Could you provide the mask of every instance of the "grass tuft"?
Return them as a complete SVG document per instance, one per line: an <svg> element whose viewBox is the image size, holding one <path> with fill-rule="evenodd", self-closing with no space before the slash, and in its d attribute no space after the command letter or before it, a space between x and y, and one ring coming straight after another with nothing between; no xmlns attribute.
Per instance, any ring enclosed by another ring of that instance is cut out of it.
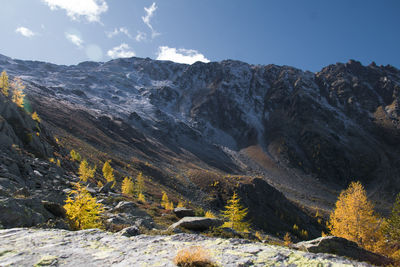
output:
<svg viewBox="0 0 400 267"><path fill-rule="evenodd" d="M209 253L206 249L203 248L198 246L191 246L193 247L186 248L179 251L178 252L174 260L174 262L177 266L184 267L213 267L217 266L211 259Z"/></svg>

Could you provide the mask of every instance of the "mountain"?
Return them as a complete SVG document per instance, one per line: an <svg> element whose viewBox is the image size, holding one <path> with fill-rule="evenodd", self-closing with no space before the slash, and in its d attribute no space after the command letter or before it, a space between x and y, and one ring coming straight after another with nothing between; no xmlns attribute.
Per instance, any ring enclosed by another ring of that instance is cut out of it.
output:
<svg viewBox="0 0 400 267"><path fill-rule="evenodd" d="M6 70L10 77L19 76L27 86L25 90L30 106L40 114L44 126L58 138L66 150L74 149L99 166L110 158L119 175L118 179L141 171L149 178L147 186L149 195L160 199L161 189L170 192L174 201L184 199L208 209L220 210L234 190L238 191L256 226L274 233L288 230L296 223L317 236L322 227L310 227L312 219L309 215L317 210L325 214L330 211L339 193L350 181L359 180L365 185L371 198L382 213L387 213L395 195L400 189L399 183L400 135L399 127L400 71L392 66L362 65L354 60L325 67L320 72L314 73L286 66L266 65L252 65L233 60L189 65L138 58L117 59L106 62L85 62L71 66L56 65L43 62L17 60L0 55L0 69Z"/></svg>

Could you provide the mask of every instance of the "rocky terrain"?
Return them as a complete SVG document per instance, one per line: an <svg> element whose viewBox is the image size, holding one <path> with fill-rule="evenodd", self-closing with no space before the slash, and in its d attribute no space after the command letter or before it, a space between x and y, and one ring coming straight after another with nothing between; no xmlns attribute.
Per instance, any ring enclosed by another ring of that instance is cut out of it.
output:
<svg viewBox="0 0 400 267"><path fill-rule="evenodd" d="M217 262L225 266L312 264L320 262L331 264L368 265L329 255L312 254L248 241L232 239L225 240L202 236L198 232L223 223L220 219L206 219L202 216L207 209L218 215L234 192L239 195L253 230L246 238L256 240L255 231L281 238L289 231L293 242L319 237L325 229L324 221L331 210L339 192L352 180L361 180L380 213L387 214L394 196L399 190L399 115L400 71L390 66L362 65L355 61L330 65L316 74L286 66L256 66L232 60L187 65L141 58L118 59L103 63L84 62L74 66L60 66L48 63L17 60L0 55L0 69L6 70L10 78L21 77L26 87L24 109L20 108L0 94L0 228L28 227L69 229L62 206L68 194L79 180L77 173L79 163L70 158L70 150L74 149L92 164L98 165L96 176L85 183L86 189L106 208L102 217L105 229L119 235L98 231L69 232L62 230L14 229L0 231L0 264L29 265L92 265L86 258L72 258L73 253L94 255L93 265L116 264L123 266L140 256L147 265L169 266L175 250L198 243L210 249ZM140 171L145 177L146 204L121 193L121 182L124 176L136 177ZM182 220L178 212L167 212L160 206L161 192L166 192L173 203L183 202L190 211ZM117 179L116 187L106 182L101 172L101 166L110 159ZM219 234L231 237L246 237L234 231L225 228ZM29 114L38 111L41 122L33 120ZM196 234L188 235L158 236L183 232ZM157 236L121 237L144 233ZM147 249L153 248L159 256L153 257ZM30 241L21 244L20 239L27 235ZM360 261L367 258L365 253L362 257L352 257ZM29 249L32 245L38 248L38 253ZM345 243L347 247L354 249L354 244ZM332 253L337 251L325 250L319 252ZM209 236L217 233L205 230Z"/></svg>
<svg viewBox="0 0 400 267"><path fill-rule="evenodd" d="M198 235L180 234L169 236L147 236L141 235L128 238L96 230L87 230L74 232L59 230L11 229L7 230L0 230L0 266L7 266L147 266L175 266L173 260L179 250L193 246L200 246L208 250L212 260L219 266L331 266L372 266L368 264L355 261L342 257L321 253L317 254L304 252L277 246L256 243L241 239L228 239L210 238Z"/></svg>
<svg viewBox="0 0 400 267"><path fill-rule="evenodd" d="M56 133L94 147L98 151L118 157L128 165L133 157L139 163L149 163L160 171L147 170L158 182L170 187L170 183L193 183L190 170L215 171L219 176L234 175L257 175L282 192L290 199L307 207L316 207L328 212L339 191L352 180L359 180L365 184L380 210L385 213L394 196L399 190L398 176L399 134L399 99L400 71L391 66L363 65L356 61L331 65L316 73L296 69L291 67L271 65L261 66L230 60L205 64L198 62L192 65L138 58L118 59L103 63L86 62L73 66L60 66L48 63L16 60L1 55L0 67L12 75L20 76L27 85L26 92L33 105ZM183 195L193 195L193 190L186 192L187 184L173 190ZM205 204L203 189L197 187L196 199ZM176 176L178 181L170 181L170 176Z"/></svg>

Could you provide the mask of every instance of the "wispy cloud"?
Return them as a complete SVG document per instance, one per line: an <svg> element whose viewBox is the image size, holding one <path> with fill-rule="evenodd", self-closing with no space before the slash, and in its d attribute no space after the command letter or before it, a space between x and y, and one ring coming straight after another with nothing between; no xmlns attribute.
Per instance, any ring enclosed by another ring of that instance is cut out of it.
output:
<svg viewBox="0 0 400 267"><path fill-rule="evenodd" d="M90 22L100 22L100 15L108 10L108 6L105 0L41 0L49 6L51 10L63 9L66 10L67 14L70 18L74 20L78 20L81 16L85 18Z"/></svg>
<svg viewBox="0 0 400 267"><path fill-rule="evenodd" d="M72 43L79 48L80 48L84 47L82 46L84 42L83 41L78 35L70 33L65 33L65 37Z"/></svg>
<svg viewBox="0 0 400 267"><path fill-rule="evenodd" d="M125 27L121 27L119 28L115 28L114 31L110 32L106 32L107 37L110 38L111 38L121 33L124 34L131 39L134 39L132 35L130 34L129 30Z"/></svg>
<svg viewBox="0 0 400 267"><path fill-rule="evenodd" d="M34 32L29 29L25 27L19 27L14 31L17 33L21 34L22 36L30 38L36 35Z"/></svg>
<svg viewBox="0 0 400 267"><path fill-rule="evenodd" d="M146 35L147 37L146 33L139 31L138 32L135 38L135 40L138 42L140 42L146 39Z"/></svg>
<svg viewBox="0 0 400 267"><path fill-rule="evenodd" d="M131 49L129 45L125 43L123 43L119 46L117 46L109 50L108 49L107 55L112 58L114 59L117 58L124 58L131 57L135 56L135 54Z"/></svg>
<svg viewBox="0 0 400 267"><path fill-rule="evenodd" d="M153 4L149 7L148 8L144 7L144 9L146 13L146 15L142 17L143 22L151 29L152 34L152 38L156 37L157 36L161 34L157 32L156 32L153 28L150 22L150 21L153 16L155 11L156 11L157 7L155 2L153 2Z"/></svg>
<svg viewBox="0 0 400 267"><path fill-rule="evenodd" d="M204 62L207 63L211 61L208 59L202 54L195 50L187 49L181 49L171 48L167 46L160 46L158 50L158 53L157 60L168 60L173 61L179 63L192 64L198 61Z"/></svg>

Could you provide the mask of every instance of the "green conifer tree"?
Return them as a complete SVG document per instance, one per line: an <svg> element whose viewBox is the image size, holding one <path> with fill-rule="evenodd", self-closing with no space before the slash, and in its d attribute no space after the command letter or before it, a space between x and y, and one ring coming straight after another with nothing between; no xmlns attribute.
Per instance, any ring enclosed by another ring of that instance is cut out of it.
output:
<svg viewBox="0 0 400 267"><path fill-rule="evenodd" d="M389 218L386 221L383 228L383 231L385 235L391 243L395 243L399 244L399 250L400 248L400 193L398 193Z"/></svg>

